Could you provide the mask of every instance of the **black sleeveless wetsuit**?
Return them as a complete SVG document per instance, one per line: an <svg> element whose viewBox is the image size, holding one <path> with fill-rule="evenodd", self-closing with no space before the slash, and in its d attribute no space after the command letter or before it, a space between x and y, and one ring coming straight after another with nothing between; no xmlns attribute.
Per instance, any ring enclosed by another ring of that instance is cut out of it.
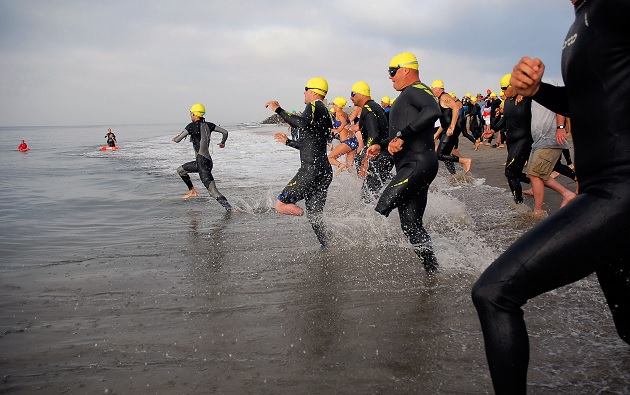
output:
<svg viewBox="0 0 630 395"><path fill-rule="evenodd" d="M437 156L439 160L452 163L455 162L459 162L459 157L452 155L452 151L455 147L461 132L459 118L459 116L455 126L453 135L449 136L447 135L447 131L451 124L453 116L453 110L447 107L443 107L440 105L441 114L439 120L440 120L440 124L443 130L437 150ZM455 174L455 170L454 166L447 166L447 168L451 174ZM441 96L448 93L443 92L438 99L438 103L440 103Z"/></svg>
<svg viewBox="0 0 630 395"><path fill-rule="evenodd" d="M630 4L627 0L580 1L576 6L576 19L566 36L562 57L562 72L566 87L541 86L533 99L555 112L571 118L575 157L575 170L579 181L580 195L569 204L534 227L507 249L482 275L473 288L472 296L480 318L493 385L497 394L525 394L529 354L528 336L521 307L531 298L596 273L610 309L617 332L626 343L630 344L630 244L625 230L630 222L630 34L627 26Z"/></svg>
<svg viewBox="0 0 630 395"><path fill-rule="evenodd" d="M499 121L498 127L502 127L505 122L505 132L508 155L505 168L505 174L514 199L516 203L522 203L523 199L521 182L529 183L530 181L523 169L529 157L533 140L531 133L531 98L523 98L521 102L516 103L516 97L506 99L504 105L504 115L501 121Z"/></svg>
<svg viewBox="0 0 630 395"><path fill-rule="evenodd" d="M305 109L301 116L291 115L279 107L276 111L291 127L298 129L299 138L295 140L287 140L286 145L300 150L301 165L297 173L287 185L277 199L286 204L294 204L304 198L308 219L322 247L326 248L329 236L321 218L327 197L327 191L332 179L332 169L327 156L327 143L330 130L332 126L332 121L327 108L320 99L306 105Z"/></svg>
<svg viewBox="0 0 630 395"><path fill-rule="evenodd" d="M440 115L440 109L435 97L429 88L419 81L403 89L392 107L390 114L389 139L380 143L382 151L387 150L389 141L394 139L400 130L403 143L402 150L393 155L396 171L396 175L383 192L375 208L375 210L387 217L394 208L398 208L403 232L414 247L414 251L423 262L427 271L431 273L437 269L437 265L430 237L424 228L422 220L426 206L429 186L436 176L438 169L438 162L434 147L433 133L434 125Z"/></svg>
<svg viewBox="0 0 630 395"><path fill-rule="evenodd" d="M380 105L373 100L369 100L363 105L359 123L361 134L365 148L388 139L388 121L384 111ZM391 171L394 165L392 156L385 150L380 152L376 157L369 160L368 163L367 175L362 186L362 197L364 201L368 202L377 197L382 187L391 177Z"/></svg>
<svg viewBox="0 0 630 395"><path fill-rule="evenodd" d="M211 172L213 167L213 162L211 158L209 150L210 140L210 135L213 131L223 134L221 144L225 144L228 137L228 131L216 125L201 118L199 121L192 122L186 126L185 130L175 138L175 142L179 142L189 135L195 152L195 160L184 164L177 169L178 173L189 189L193 189L193 185L188 173L198 173L202 182L212 197L216 199L227 211L232 209L226 198L217 190L214 182L214 178Z"/></svg>

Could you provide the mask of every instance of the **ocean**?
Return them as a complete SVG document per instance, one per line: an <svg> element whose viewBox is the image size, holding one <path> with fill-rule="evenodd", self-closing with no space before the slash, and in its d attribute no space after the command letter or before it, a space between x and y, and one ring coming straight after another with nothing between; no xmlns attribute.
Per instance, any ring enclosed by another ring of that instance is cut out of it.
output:
<svg viewBox="0 0 630 395"><path fill-rule="evenodd" d="M427 277L402 233L396 212L385 219L359 198L361 180L347 172L333 178L323 217L335 238L331 250L322 252L306 218L278 215L273 208L276 196L299 168L299 152L273 141L273 132L287 132L285 126L251 124L225 125L230 134L225 148L219 149L220 133L213 140L214 175L217 187L238 210L229 214L209 195L195 174L191 175L200 197L181 199L188 190L175 171L178 166L195 158L190 141L172 142L187 123L171 125L133 125L0 128L0 318L1 393L176 393L277 394L416 393L479 394L492 393L479 323L469 294L476 277L516 238L532 225L510 206L511 195L504 189L488 185L480 175L454 181L443 167L431 187L425 221L442 268L438 276ZM630 394L630 351L617 336L606 303L594 276L532 300L525 308L531 347L529 391L538 394ZM119 151L100 151L108 126L118 137ZM32 150L22 154L15 149L23 138Z"/></svg>

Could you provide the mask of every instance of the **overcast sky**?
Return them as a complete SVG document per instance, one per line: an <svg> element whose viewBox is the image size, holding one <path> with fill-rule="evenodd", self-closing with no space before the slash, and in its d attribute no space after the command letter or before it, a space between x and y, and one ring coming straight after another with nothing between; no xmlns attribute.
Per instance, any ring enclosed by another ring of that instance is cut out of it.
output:
<svg viewBox="0 0 630 395"><path fill-rule="evenodd" d="M329 101L338 95L348 98L353 82L364 80L372 87L372 97L379 101L382 96L396 96L386 73L390 59L400 52L409 51L419 58L421 80L429 85L434 79L443 79L448 90L460 95L499 89L499 80L524 55L540 57L547 66L546 79L560 82L560 52L566 32L573 19L573 7L568 0L451 0L277 1L111 0L107 1L73 0L0 0L0 126L41 125L96 125L188 122L190 105L199 102L206 104L208 120L221 124L262 120L273 113L263 105L270 100L278 100L286 110L303 110L303 88L310 77L321 76L329 81Z"/></svg>

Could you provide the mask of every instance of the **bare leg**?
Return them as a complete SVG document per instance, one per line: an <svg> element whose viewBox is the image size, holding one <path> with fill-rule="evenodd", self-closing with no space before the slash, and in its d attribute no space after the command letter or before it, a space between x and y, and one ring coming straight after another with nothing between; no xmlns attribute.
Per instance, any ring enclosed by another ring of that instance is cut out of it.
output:
<svg viewBox="0 0 630 395"><path fill-rule="evenodd" d="M278 200L276 200L275 208L278 213L287 215L302 216L304 212L303 213L303 209L298 206L294 204L286 204Z"/></svg>
<svg viewBox="0 0 630 395"><path fill-rule="evenodd" d="M540 178L530 174L530 178L532 187L531 189L533 193L534 201L534 209L533 213L536 215L544 214L543 213L544 189L545 187L544 181Z"/></svg>
<svg viewBox="0 0 630 395"><path fill-rule="evenodd" d="M558 193L562 196L562 202L560 206L561 208L563 207L576 197L576 194L570 191L563 186L553 178L549 178L548 180L543 181L545 186L553 190Z"/></svg>

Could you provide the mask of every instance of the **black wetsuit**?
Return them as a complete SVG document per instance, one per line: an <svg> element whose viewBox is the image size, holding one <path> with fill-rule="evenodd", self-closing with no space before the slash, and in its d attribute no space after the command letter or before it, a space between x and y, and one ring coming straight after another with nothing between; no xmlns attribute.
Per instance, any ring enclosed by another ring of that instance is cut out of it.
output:
<svg viewBox="0 0 630 395"><path fill-rule="evenodd" d="M383 192L375 208L375 210L387 217L394 208L398 208L402 230L413 246L416 254L422 261L427 271L431 273L438 269L430 237L423 226L423 216L426 206L429 186L436 176L438 169L438 162L434 147L433 128L440 115L440 109L435 97L429 88L419 81L403 89L392 107L390 114L389 139L380 143L381 150L387 150L389 141L394 139L400 130L403 143L402 150L393 155L396 169L396 175Z"/></svg>
<svg viewBox="0 0 630 395"><path fill-rule="evenodd" d="M377 144L388 139L388 121L383 108L373 100L368 100L363 106L360 116L360 120L359 125L365 149L374 144ZM376 157L369 160L366 178L362 186L362 197L364 201L369 202L377 198L382 187L391 177L391 171L394 165L392 156L386 150L380 152Z"/></svg>
<svg viewBox="0 0 630 395"><path fill-rule="evenodd" d="M467 117L468 109L471 104L469 99L465 98L461 101L462 103L462 107L459 111L458 122L461 132L463 136L474 144L476 144L476 139L468 132L467 123Z"/></svg>
<svg viewBox="0 0 630 395"><path fill-rule="evenodd" d="M301 116L292 116L279 107L276 111L290 126L298 129L299 138L295 140L288 139L286 145L300 150L301 165L297 173L287 185L278 197L279 201L286 204L294 204L304 198L308 219L322 247L326 247L330 238L322 219L322 213L327 197L327 191L332 179L332 169L327 156L327 143L330 130L332 126L332 121L328 110L321 100L307 104Z"/></svg>
<svg viewBox="0 0 630 395"><path fill-rule="evenodd" d="M110 147L115 147L116 145L116 137L113 133L109 133L104 137L107 138L107 145Z"/></svg>
<svg viewBox="0 0 630 395"><path fill-rule="evenodd" d="M630 344L630 244L625 230L630 222L630 33L627 27L630 4L627 0L596 0L576 4L576 20L567 34L562 56L562 72L566 87L541 86L533 99L555 112L571 118L575 157L575 169L580 185L580 195L570 203L531 229L504 252L482 275L473 288L472 295L482 325L488 362L496 394L525 394L529 354L528 336L521 307L531 298L596 273L610 309L617 332L626 343Z"/></svg>
<svg viewBox="0 0 630 395"><path fill-rule="evenodd" d="M459 162L459 157L455 155L452 155L452 151L455 147L461 132L459 119L459 117L454 129L453 135L449 136L447 135L447 131L451 124L453 116L453 111L451 108L440 105L441 113L439 120L443 131L441 135L437 150L437 156L439 160L447 162L448 173L455 174L455 169L452 163ZM447 94L443 92L438 99L438 103L440 102L442 95Z"/></svg>
<svg viewBox="0 0 630 395"><path fill-rule="evenodd" d="M497 125L500 129L505 122L505 129L506 141L508 152L505 169L505 174L514 199L516 203L522 203L523 199L521 182L529 183L530 181L523 169L529 157L533 140L531 133L531 98L524 98L517 104L516 97L506 99L504 106L504 115L501 121Z"/></svg>
<svg viewBox="0 0 630 395"><path fill-rule="evenodd" d="M201 118L199 121L192 122L186 126L185 130L174 139L175 142L179 142L189 135L195 152L195 160L184 164L177 169L178 173L190 190L194 188L188 173L199 173L199 177L211 196L217 200L227 211L231 211L231 206L225 197L217 190L212 173L213 163L209 152L210 138L210 134L214 131L223 134L221 144L225 144L228 137L228 131L222 128Z"/></svg>

